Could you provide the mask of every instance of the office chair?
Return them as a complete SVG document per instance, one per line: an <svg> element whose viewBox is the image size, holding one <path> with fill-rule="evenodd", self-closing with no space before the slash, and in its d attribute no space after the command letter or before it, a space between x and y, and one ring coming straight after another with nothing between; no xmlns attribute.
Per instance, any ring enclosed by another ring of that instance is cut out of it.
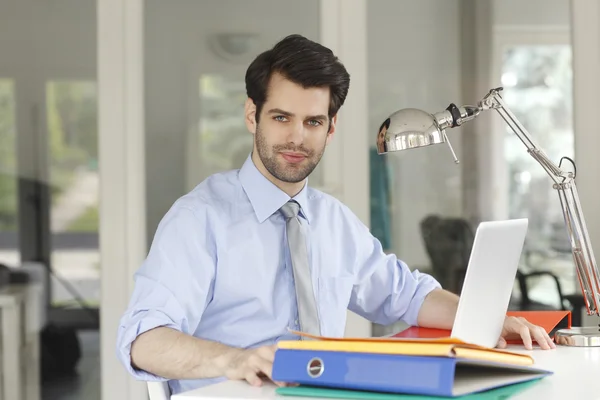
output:
<svg viewBox="0 0 600 400"><path fill-rule="evenodd" d="M466 220L459 218L444 218L437 215L428 215L421 221L420 226L422 238L428 255L432 265L433 275L445 289L456 294L460 294L462 287L474 239L474 233Z"/></svg>
<svg viewBox="0 0 600 400"><path fill-rule="evenodd" d="M563 294L562 288L558 277L552 272L543 270L539 271L533 271L528 273L524 273L518 269L517 274L517 279L521 295L520 303L517 306L520 311L528 311L559 310L566 310L566 306L565 302L566 298ZM530 300L529 293L528 280L534 278L541 276L549 276L555 283L558 296L558 304L554 306Z"/></svg>
<svg viewBox="0 0 600 400"><path fill-rule="evenodd" d="M169 400L171 396L169 387L167 382L147 382L148 393L149 395L149 400Z"/></svg>

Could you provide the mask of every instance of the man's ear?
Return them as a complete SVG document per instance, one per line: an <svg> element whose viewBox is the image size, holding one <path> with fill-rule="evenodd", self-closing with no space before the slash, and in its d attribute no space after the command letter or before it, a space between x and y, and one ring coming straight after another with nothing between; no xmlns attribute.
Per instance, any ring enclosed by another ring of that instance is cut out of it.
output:
<svg viewBox="0 0 600 400"><path fill-rule="evenodd" d="M256 131L256 107L252 99L248 98L245 102L245 116L244 120L248 130L254 135Z"/></svg>
<svg viewBox="0 0 600 400"><path fill-rule="evenodd" d="M337 118L337 114L332 117L329 127L329 131L327 135L326 144L330 144L329 143L333 137L334 134L336 130Z"/></svg>

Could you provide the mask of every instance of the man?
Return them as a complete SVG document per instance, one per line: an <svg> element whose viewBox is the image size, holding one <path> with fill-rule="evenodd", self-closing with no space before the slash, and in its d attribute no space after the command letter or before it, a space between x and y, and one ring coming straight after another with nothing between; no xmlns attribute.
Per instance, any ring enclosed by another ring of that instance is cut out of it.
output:
<svg viewBox="0 0 600 400"><path fill-rule="evenodd" d="M336 130L337 114L347 95L350 78L344 67L330 50L301 36L291 35L257 57L246 71L247 100L245 104L245 124L254 137L253 151L241 169L213 175L175 202L160 223L146 261L136 274L135 287L129 308L122 318L118 334L118 355L133 376L145 380L169 380L172 392L176 393L225 379L245 380L259 386L262 377L270 377L277 340L297 338L289 331L299 330L326 336L343 336L347 308L378 324L390 324L403 319L407 324L451 329L459 298L445 290L430 276L409 269L405 263L383 252L380 243L348 208L332 197L307 187L307 178L317 165ZM506 319L503 335L519 334L529 348L533 338L545 349L554 345L543 330L523 320Z"/></svg>

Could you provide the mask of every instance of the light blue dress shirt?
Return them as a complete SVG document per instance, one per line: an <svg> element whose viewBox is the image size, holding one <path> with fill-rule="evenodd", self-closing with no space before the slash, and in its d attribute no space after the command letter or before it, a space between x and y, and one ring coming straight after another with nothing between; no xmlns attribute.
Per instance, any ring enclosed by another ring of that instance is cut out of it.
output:
<svg viewBox="0 0 600 400"><path fill-rule="evenodd" d="M131 342L143 332L159 326L167 326L197 337L243 348L272 344L283 339L297 339L288 330L299 330L291 262L287 245L285 221L279 209L291 198L261 175L249 156L241 169L216 174L208 178L189 193L178 199L159 224L147 258L135 275L135 287L129 306L121 319L118 332L117 353L122 363L135 378L142 380L167 380L132 367L130 361ZM375 323L386 325L402 320L411 325L417 325L417 314L425 296L440 284L429 275L410 270L405 263L383 252L380 243L347 207L331 196L306 186L294 199L301 205L302 221L308 231L307 239L314 291L317 301L322 335L340 337L344 335L347 308ZM226 379L218 378L201 380L169 380L172 393L178 393Z"/></svg>

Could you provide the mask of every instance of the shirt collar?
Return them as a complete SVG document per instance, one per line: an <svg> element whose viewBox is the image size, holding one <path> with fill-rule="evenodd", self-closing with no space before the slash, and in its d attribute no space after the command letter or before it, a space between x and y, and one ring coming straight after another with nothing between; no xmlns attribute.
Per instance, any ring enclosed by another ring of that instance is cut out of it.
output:
<svg viewBox="0 0 600 400"><path fill-rule="evenodd" d="M239 172L239 179L244 190L250 201L256 215L260 223L264 222L268 218L277 211L292 198L267 179L256 167L250 154ZM299 203L301 211L301 215L310 223L310 211L308 205L307 180L305 186L293 199Z"/></svg>

